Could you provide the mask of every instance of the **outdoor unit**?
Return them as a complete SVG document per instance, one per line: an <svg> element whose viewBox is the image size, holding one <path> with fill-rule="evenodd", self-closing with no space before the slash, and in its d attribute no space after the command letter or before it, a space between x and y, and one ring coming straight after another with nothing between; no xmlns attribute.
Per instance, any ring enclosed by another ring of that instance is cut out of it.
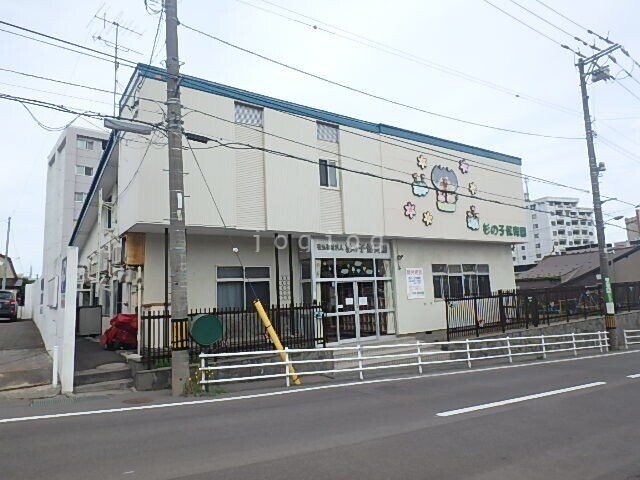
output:
<svg viewBox="0 0 640 480"><path fill-rule="evenodd" d="M86 307L78 307L77 312L76 333L81 336L100 335L102 334L102 310L101 306L88 306Z"/></svg>

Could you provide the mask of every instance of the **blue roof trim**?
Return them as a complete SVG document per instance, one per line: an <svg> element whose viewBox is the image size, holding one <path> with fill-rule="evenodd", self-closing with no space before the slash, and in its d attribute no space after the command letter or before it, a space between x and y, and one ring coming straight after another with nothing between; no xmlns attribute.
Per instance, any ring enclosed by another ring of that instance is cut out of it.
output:
<svg viewBox="0 0 640 480"><path fill-rule="evenodd" d="M481 148L455 142L400 128L382 124L377 124L330 112L285 101L191 76L182 75L181 86L226 97L276 110L312 118L322 121L367 131L396 137L484 157L516 165L521 165L521 158L504 154ZM143 77L165 81L167 73L164 69L143 64L138 64L130 82L138 74Z"/></svg>
<svg viewBox="0 0 640 480"><path fill-rule="evenodd" d="M108 159L112 152L116 142L115 141L117 133L113 129L109 137L107 145L103 152L91 185L86 197L84 203L73 231L68 246L74 246L75 240L82 224L90 203L93 197L104 172Z"/></svg>

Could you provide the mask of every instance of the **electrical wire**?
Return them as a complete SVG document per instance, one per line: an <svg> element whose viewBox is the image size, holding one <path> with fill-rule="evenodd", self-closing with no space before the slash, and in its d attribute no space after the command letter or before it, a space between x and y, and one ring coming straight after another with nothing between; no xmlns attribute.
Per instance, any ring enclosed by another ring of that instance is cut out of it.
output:
<svg viewBox="0 0 640 480"><path fill-rule="evenodd" d="M444 160L458 164L463 159L476 168L489 172L522 179L528 178L535 181L584 193L591 194L590 190L583 189L540 177L527 175L498 167L488 167L484 164L465 157L445 152L431 148L424 144L419 144L393 137L380 136L375 137L351 130L341 130L341 134L347 134L370 140L378 141L384 144L404 149L415 153L422 154L429 152L428 156ZM262 134L314 149L324 153L336 153L331 151L322 149L316 145L312 145L264 130L264 128L256 128L245 125L246 127ZM414 172L410 172L388 167L382 167L378 164L348 155L341 154L341 157L387 170L405 174L410 176ZM235 122L219 116L184 106L187 110L234 125ZM316 120L286 112L282 112L289 115L316 124ZM622 200L617 200L621 203L625 203L629 205L636 205ZM394 139L389 142L384 138Z"/></svg>
<svg viewBox="0 0 640 480"><path fill-rule="evenodd" d="M572 52L579 57L584 58L584 55L579 52L572 49L568 46L555 39L532 26L515 16L511 14L505 10L487 0L483 0L484 2L503 13L505 15L509 17L531 30L549 40L555 44L563 48Z"/></svg>
<svg viewBox="0 0 640 480"><path fill-rule="evenodd" d="M266 56L243 47L239 46L181 22L182 27L230 47L287 69L338 87L378 100L397 106L429 115L465 124L488 129L505 132L529 136L554 139L571 140L583 140L584 137L557 136L518 130L501 127L465 120L460 118L431 111L373 93L335 81L326 78L280 61Z"/></svg>
<svg viewBox="0 0 640 480"><path fill-rule="evenodd" d="M486 87L514 98L525 100L540 105L571 115L580 115L579 111L548 101L490 81L424 58L392 46L321 21L285 7L263 0L263 2L316 22L315 24L300 20L259 6L244 0L235 0L236 2L302 25L318 31L385 53L464 80ZM336 31L324 28L318 24L329 26ZM341 35L338 31L347 33Z"/></svg>
<svg viewBox="0 0 640 480"><path fill-rule="evenodd" d="M0 20L0 24L4 25L58 42L62 44L61 45L14 32L4 29L0 29L0 31L18 36L69 51L113 63L116 57L112 54L88 47L57 37L33 30ZM123 65L132 68L136 66L137 62L123 58L118 56L116 60ZM75 50L63 45L68 45L81 50ZM101 54L102 57L96 56Z"/></svg>

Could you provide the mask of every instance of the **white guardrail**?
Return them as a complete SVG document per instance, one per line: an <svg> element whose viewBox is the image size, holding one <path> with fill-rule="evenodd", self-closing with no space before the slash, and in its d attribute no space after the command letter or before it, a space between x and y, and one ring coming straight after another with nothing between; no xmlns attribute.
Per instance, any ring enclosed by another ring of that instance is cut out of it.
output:
<svg viewBox="0 0 640 480"><path fill-rule="evenodd" d="M628 349L630 345L640 345L640 330L624 330L624 340L625 348Z"/></svg>
<svg viewBox="0 0 640 480"><path fill-rule="evenodd" d="M541 356L545 358L550 354L570 352L577 356L579 350L598 349L601 353L610 349L606 331L597 332L487 339L470 339L455 341L430 343L420 342L405 344L341 346L316 349L293 349L262 351L204 354L200 354L200 384L214 384L256 380L284 378L288 387L293 376L325 375L357 372L361 381L364 379L364 372L370 371L414 367L420 375L428 365L466 362L468 368L472 368L472 363L484 360L506 358L511 364L514 358L529 355ZM341 354L336 358L291 359L291 355L318 353L335 352ZM249 363L231 362L235 358L260 357L269 359L284 353L284 360L260 362L250 360ZM282 367L282 372L272 373L251 374L250 369L273 369ZM333 369L305 370L304 366L314 366L322 363L333 365ZM228 377L224 374L231 370L245 371L249 374ZM406 353L366 353L376 351L392 350L396 351L406 348ZM451 358L428 360L437 355L445 355ZM351 357L344 354L352 351ZM393 364L379 364L387 361ZM378 363L373 366L366 363ZM452 349L442 349L445 346Z"/></svg>

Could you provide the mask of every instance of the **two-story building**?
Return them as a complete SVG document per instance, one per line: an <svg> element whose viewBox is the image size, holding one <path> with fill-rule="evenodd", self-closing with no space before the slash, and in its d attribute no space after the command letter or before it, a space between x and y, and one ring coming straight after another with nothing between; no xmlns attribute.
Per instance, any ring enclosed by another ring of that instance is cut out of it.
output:
<svg viewBox="0 0 640 480"><path fill-rule="evenodd" d="M317 301L330 320L329 339L338 342L361 338L439 330L446 328L444 296L515 288L511 251L512 243L527 240L520 158L395 127L360 120L184 75L180 83L184 120L185 214L187 229L188 307L248 307L257 296L264 304ZM115 131L110 138L69 245L79 247L79 270L87 272L79 287L91 290L92 301L102 304L106 321L113 313L170 304L166 231L169 213L166 136L159 129L150 136ZM139 64L121 100L121 115L135 120L163 125L166 70Z"/></svg>

